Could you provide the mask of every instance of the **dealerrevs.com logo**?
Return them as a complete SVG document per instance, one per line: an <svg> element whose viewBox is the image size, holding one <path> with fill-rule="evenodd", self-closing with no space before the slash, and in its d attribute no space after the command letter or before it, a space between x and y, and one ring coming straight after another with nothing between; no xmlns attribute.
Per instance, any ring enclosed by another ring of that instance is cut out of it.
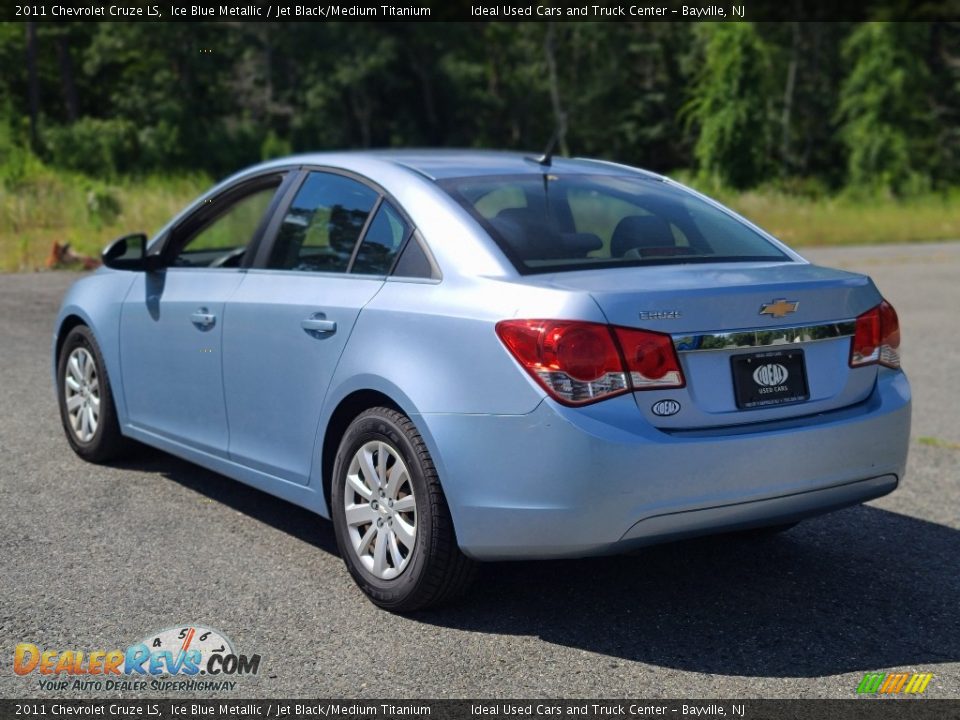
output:
<svg viewBox="0 0 960 720"><path fill-rule="evenodd" d="M859 694L878 694L887 696L901 694L915 695L924 693L934 675L927 673L867 673L859 684L856 691Z"/></svg>
<svg viewBox="0 0 960 720"><path fill-rule="evenodd" d="M38 689L56 691L68 690L125 691L151 690L168 692L172 691L233 690L237 684L233 677L258 674L261 658L259 654L246 655L237 653L231 641L219 631L197 625L185 625L153 633L125 649L43 649L32 643L20 643L15 647L13 669L18 676L38 676ZM169 679L177 676L184 679Z"/></svg>

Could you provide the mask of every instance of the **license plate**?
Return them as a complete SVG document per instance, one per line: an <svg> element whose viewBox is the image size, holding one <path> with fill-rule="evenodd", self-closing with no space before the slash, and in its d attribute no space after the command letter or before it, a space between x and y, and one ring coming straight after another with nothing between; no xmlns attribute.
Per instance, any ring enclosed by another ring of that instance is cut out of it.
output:
<svg viewBox="0 0 960 720"><path fill-rule="evenodd" d="M806 401L809 397L805 368L804 355L802 350L769 351L732 356L731 361L734 388L737 407L741 409L753 409Z"/></svg>

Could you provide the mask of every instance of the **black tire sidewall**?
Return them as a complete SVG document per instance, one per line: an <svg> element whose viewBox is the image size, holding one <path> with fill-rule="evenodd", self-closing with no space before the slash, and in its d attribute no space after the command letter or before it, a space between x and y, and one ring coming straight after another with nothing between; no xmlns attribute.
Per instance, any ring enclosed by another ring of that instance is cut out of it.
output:
<svg viewBox="0 0 960 720"><path fill-rule="evenodd" d="M79 325L69 331L60 352L57 369L57 390L61 419L68 441L75 452L83 458L95 460L109 451L111 444L115 444L119 435L110 386L103 359L96 341L88 327ZM66 406L65 387L66 366L70 355L77 347L83 347L90 353L94 360L100 391L100 412L97 429L89 442L81 442L76 436L71 426Z"/></svg>
<svg viewBox="0 0 960 720"><path fill-rule="evenodd" d="M350 426L344 435L335 459L331 492L331 515L340 552L349 571L358 585L379 604L384 607L398 606L417 592L424 578L433 540L432 511L429 491L422 464L412 440L401 426L385 412L376 409L361 414ZM344 506L345 476L354 455L360 447L371 440L386 441L398 453L406 464L414 491L417 516L417 535L412 557L400 576L390 580L383 580L370 573L358 559L352 545L346 524Z"/></svg>

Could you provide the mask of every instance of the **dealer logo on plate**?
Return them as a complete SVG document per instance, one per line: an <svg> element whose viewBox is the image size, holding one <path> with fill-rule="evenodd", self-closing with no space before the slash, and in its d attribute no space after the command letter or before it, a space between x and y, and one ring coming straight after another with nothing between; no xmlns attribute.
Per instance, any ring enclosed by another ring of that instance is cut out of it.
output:
<svg viewBox="0 0 960 720"><path fill-rule="evenodd" d="M781 385L786 382L789 374L784 365L777 363L763 364L755 370L752 376L757 385L768 387L775 387Z"/></svg>

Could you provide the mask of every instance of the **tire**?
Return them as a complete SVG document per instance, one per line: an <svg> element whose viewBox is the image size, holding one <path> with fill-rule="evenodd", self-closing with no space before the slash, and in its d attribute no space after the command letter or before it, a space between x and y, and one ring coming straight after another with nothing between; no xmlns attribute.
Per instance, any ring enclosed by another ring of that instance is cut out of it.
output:
<svg viewBox="0 0 960 720"><path fill-rule="evenodd" d="M60 352L57 371L57 390L61 419L67 439L75 453L85 460L96 463L104 463L119 457L128 449L130 442L121 435L106 367L98 345L90 329L83 325L78 325L69 331ZM68 408L68 403L80 403L79 410L75 407Z"/></svg>
<svg viewBox="0 0 960 720"><path fill-rule="evenodd" d="M341 440L334 464L331 491L331 512L339 550L350 573L361 590L377 605L390 611L405 613L438 605L461 597L475 576L476 565L459 550L450 513L430 454L412 421L400 412L382 406L364 411L352 421ZM351 511L348 519L347 504Z"/></svg>

